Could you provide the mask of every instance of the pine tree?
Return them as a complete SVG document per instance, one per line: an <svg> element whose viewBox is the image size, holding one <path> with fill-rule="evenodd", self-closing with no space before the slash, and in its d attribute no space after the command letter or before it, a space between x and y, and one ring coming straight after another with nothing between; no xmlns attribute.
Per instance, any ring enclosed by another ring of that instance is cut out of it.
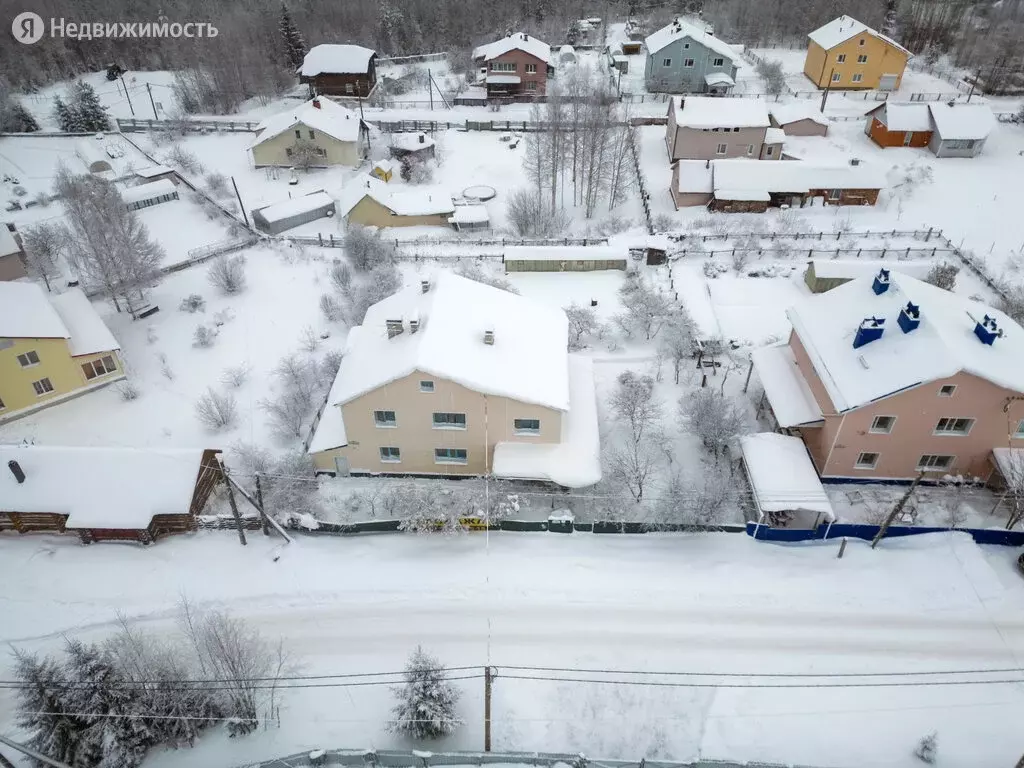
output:
<svg viewBox="0 0 1024 768"><path fill-rule="evenodd" d="M306 45L303 37L294 23L286 5L282 2L279 30L282 37L286 61L294 69L298 69L302 64L307 51Z"/></svg>
<svg viewBox="0 0 1024 768"><path fill-rule="evenodd" d="M24 106L20 101L14 100L9 103L5 112L0 117L1 128L3 132L19 133L28 133L40 131L38 123L34 117Z"/></svg>
<svg viewBox="0 0 1024 768"><path fill-rule="evenodd" d="M69 708L67 700L68 682L65 670L59 662L49 657L43 657L15 650L15 678L25 686L18 689L18 707L17 720L18 726L30 734L27 743L29 747L56 760L77 766L85 724L73 714L76 710Z"/></svg>
<svg viewBox="0 0 1024 768"><path fill-rule="evenodd" d="M433 739L453 733L462 722L456 715L456 706L461 693L446 678L446 670L436 658L426 653L419 645L409 659L404 673L405 686L393 689L398 702L393 709L394 721L389 724L389 728L393 733L407 734L420 739Z"/></svg>
<svg viewBox="0 0 1024 768"><path fill-rule="evenodd" d="M58 96L54 96L54 113L61 131L68 132L72 132L76 130L75 121L75 117L72 113L71 107Z"/></svg>
<svg viewBox="0 0 1024 768"><path fill-rule="evenodd" d="M885 12L882 30L883 34L890 37L895 37L897 24L898 0L885 0Z"/></svg>
<svg viewBox="0 0 1024 768"><path fill-rule="evenodd" d="M72 99L72 112L77 113L80 132L98 132L110 130L110 120L106 109L100 101L94 89L86 81L79 81L73 86Z"/></svg>

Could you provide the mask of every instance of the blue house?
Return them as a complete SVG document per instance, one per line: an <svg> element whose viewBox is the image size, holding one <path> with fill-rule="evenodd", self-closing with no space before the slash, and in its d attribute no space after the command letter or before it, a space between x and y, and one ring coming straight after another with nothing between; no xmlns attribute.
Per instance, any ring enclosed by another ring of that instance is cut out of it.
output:
<svg viewBox="0 0 1024 768"><path fill-rule="evenodd" d="M647 53L645 68L645 84L648 91L672 93L705 93L715 95L730 93L735 84L739 53L705 29L681 19L676 19L672 23L648 36L645 41Z"/></svg>

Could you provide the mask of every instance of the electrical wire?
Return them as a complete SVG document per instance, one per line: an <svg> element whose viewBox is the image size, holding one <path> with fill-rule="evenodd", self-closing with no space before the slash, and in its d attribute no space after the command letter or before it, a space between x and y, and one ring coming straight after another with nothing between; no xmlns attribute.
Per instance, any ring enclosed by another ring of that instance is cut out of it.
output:
<svg viewBox="0 0 1024 768"><path fill-rule="evenodd" d="M500 679L529 680L541 682L587 683L613 685L706 689L781 689L785 688L806 689L873 688L905 688L974 685L1024 684L1024 676L1018 679L984 680L922 681L916 682L875 682L853 683L844 682L832 683L783 683L777 684L759 683L751 684L729 683L706 683L621 680L611 680L572 678L565 677L547 678L512 675L499 675Z"/></svg>

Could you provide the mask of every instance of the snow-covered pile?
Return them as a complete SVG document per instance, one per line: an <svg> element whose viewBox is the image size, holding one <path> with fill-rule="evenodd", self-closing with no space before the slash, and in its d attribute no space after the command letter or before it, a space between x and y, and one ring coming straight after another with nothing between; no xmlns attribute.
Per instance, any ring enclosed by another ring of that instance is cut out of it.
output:
<svg viewBox="0 0 1024 768"><path fill-rule="evenodd" d="M370 62L376 51L358 45L340 44L321 44L311 48L304 58L300 71L302 76L310 77L322 74L363 74L368 72Z"/></svg>

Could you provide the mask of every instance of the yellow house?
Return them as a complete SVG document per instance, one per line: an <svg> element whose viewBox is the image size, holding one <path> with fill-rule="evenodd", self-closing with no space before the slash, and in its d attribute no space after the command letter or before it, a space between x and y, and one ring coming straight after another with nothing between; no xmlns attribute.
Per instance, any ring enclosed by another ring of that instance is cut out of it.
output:
<svg viewBox="0 0 1024 768"><path fill-rule="evenodd" d="M319 97L306 102L297 108L280 113L262 122L257 128L257 135L250 147L256 167L275 166L289 167L306 164L306 159L302 155L308 147L313 152L314 158L310 165L320 167L335 165L358 166L368 153L368 129L365 123L352 111L326 98Z"/></svg>
<svg viewBox="0 0 1024 768"><path fill-rule="evenodd" d="M492 475L499 477L545 481L568 487L586 487L600 480L599 434L592 362L589 357L568 354L568 322L564 311L445 271L436 277L406 288L370 307L362 324L350 330L346 352L333 385L305 446L320 472L334 474L384 474L430 476Z"/></svg>
<svg viewBox="0 0 1024 768"><path fill-rule="evenodd" d="M375 179L367 179L365 185L347 191L339 207L339 212L348 223L378 227L435 226L450 227L449 219L456 211L451 195L437 188L423 188L409 191L393 192L384 189L384 183Z"/></svg>
<svg viewBox="0 0 1024 768"><path fill-rule="evenodd" d="M899 88L907 61L913 55L897 42L848 16L841 16L810 33L803 73L820 88L895 90Z"/></svg>
<svg viewBox="0 0 1024 768"><path fill-rule="evenodd" d="M39 409L124 378L124 368L119 354L120 346L82 291L76 288L59 295L48 295L38 284L26 282L0 282L0 423L14 419Z"/></svg>
<svg viewBox="0 0 1024 768"><path fill-rule="evenodd" d="M374 163L370 173L371 176L384 182L389 182L393 175L394 165L389 159L383 159Z"/></svg>

